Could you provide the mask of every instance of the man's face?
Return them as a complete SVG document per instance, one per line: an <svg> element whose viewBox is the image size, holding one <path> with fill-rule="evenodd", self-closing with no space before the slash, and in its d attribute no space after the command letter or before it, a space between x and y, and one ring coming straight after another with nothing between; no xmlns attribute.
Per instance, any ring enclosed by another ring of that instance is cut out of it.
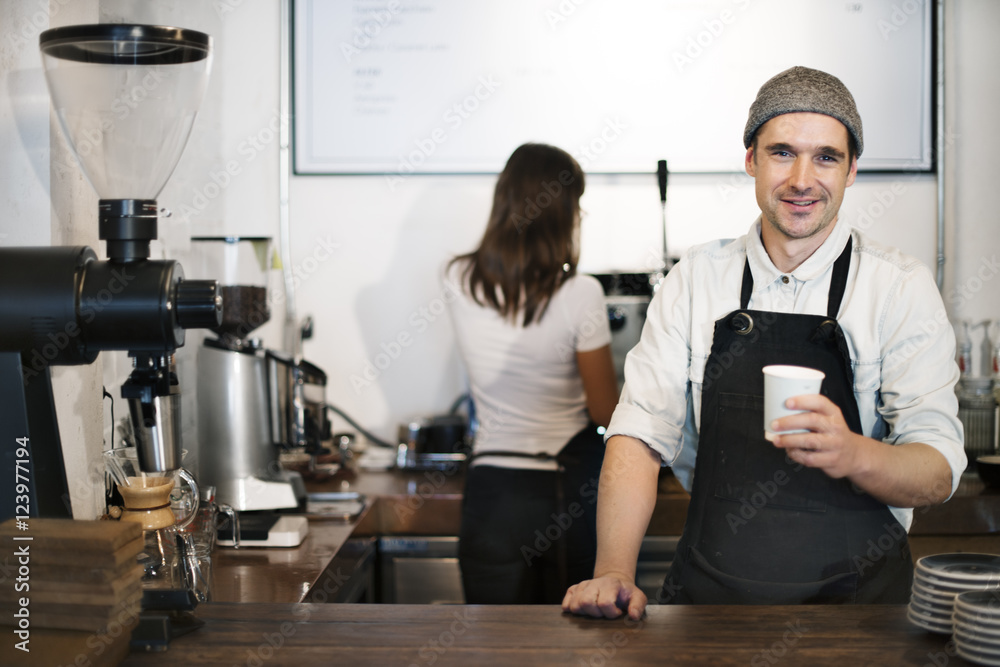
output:
<svg viewBox="0 0 1000 667"><path fill-rule="evenodd" d="M846 188L854 183L858 161L848 158L848 130L839 120L823 114L798 112L776 116L760 127L754 143L746 154L745 167L748 174L755 178L756 197L763 216L766 235L776 232L787 240L812 238L819 234L824 240L837 216Z"/></svg>

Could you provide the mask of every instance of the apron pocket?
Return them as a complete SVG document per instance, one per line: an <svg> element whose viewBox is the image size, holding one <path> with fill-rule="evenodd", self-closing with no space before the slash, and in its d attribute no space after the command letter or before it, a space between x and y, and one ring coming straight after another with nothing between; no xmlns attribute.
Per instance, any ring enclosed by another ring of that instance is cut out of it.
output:
<svg viewBox="0 0 1000 667"><path fill-rule="evenodd" d="M816 499L815 489L822 489L825 482L825 474L820 470L807 468L788 459L783 451L776 448L763 437L763 396L748 394L720 393L718 421L714 426L718 445L715 497L760 509L765 506L777 509L817 512L825 512L828 504Z"/></svg>
<svg viewBox="0 0 1000 667"><path fill-rule="evenodd" d="M857 572L848 572L816 581L791 583L754 580L731 576L713 567L696 548L690 547L689 556L680 575L679 585L685 598L696 604L847 604L855 602L858 579Z"/></svg>

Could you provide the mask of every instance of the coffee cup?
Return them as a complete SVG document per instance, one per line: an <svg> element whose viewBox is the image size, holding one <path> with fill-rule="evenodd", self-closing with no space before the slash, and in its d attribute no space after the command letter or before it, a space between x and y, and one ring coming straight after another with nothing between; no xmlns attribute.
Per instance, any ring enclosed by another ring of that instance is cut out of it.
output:
<svg viewBox="0 0 1000 667"><path fill-rule="evenodd" d="M806 367L787 365L771 365L763 367L764 379L764 422L765 438L770 441L774 441L776 433L770 430L771 423L776 419L803 412L802 410L790 410L785 405L787 400L795 396L820 393L821 386L825 375L822 371ZM782 435L808 432L803 429L780 431Z"/></svg>

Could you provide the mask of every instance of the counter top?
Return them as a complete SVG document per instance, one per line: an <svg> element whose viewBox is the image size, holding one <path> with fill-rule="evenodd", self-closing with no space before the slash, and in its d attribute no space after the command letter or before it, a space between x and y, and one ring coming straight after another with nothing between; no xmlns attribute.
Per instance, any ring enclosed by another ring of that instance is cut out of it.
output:
<svg viewBox="0 0 1000 667"><path fill-rule="evenodd" d="M350 538L373 538L383 535L458 535L464 477L459 471L361 471L343 470L330 478L309 480L306 485L309 492L335 492L354 491L365 495L369 504L357 519L349 522L321 519L310 521L310 531L303 544L295 548L218 548L214 554L212 599L217 602L296 603L310 599L309 591L319 583L325 571L339 581L352 565L349 558L340 563L335 558ZM910 536L914 559L926 554L953 551L980 551L1000 554L1000 492L987 488L973 475L964 476L956 496L943 505L916 509ZM658 499L647 533L651 535L679 535L683 529L689 498L671 474L662 475Z"/></svg>
<svg viewBox="0 0 1000 667"><path fill-rule="evenodd" d="M386 605L272 604L248 605L211 603L199 606L195 613L206 624L195 632L175 639L164 654L131 654L121 665L132 667L147 665L331 665L516 665L523 667L534 665L751 665L965 665L947 636L927 633L906 620L906 606L650 606L641 621L595 619L564 614L557 606Z"/></svg>

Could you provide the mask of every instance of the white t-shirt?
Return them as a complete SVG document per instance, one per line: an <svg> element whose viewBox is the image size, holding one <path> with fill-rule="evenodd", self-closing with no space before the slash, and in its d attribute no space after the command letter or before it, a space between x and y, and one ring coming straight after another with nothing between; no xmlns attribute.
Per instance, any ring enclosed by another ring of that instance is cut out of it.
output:
<svg viewBox="0 0 1000 667"><path fill-rule="evenodd" d="M465 264L456 263L446 273L444 279L453 326L468 376L479 425L473 451L477 453L493 450L556 454L588 421L584 391L576 360L576 353L588 351L610 344L611 336L602 287L593 276L577 275L568 279L552 297L542 319L526 327L503 318L494 308L478 305L469 295L460 277ZM487 457L476 458L475 463L517 468L555 469L554 463L511 457Z"/></svg>

